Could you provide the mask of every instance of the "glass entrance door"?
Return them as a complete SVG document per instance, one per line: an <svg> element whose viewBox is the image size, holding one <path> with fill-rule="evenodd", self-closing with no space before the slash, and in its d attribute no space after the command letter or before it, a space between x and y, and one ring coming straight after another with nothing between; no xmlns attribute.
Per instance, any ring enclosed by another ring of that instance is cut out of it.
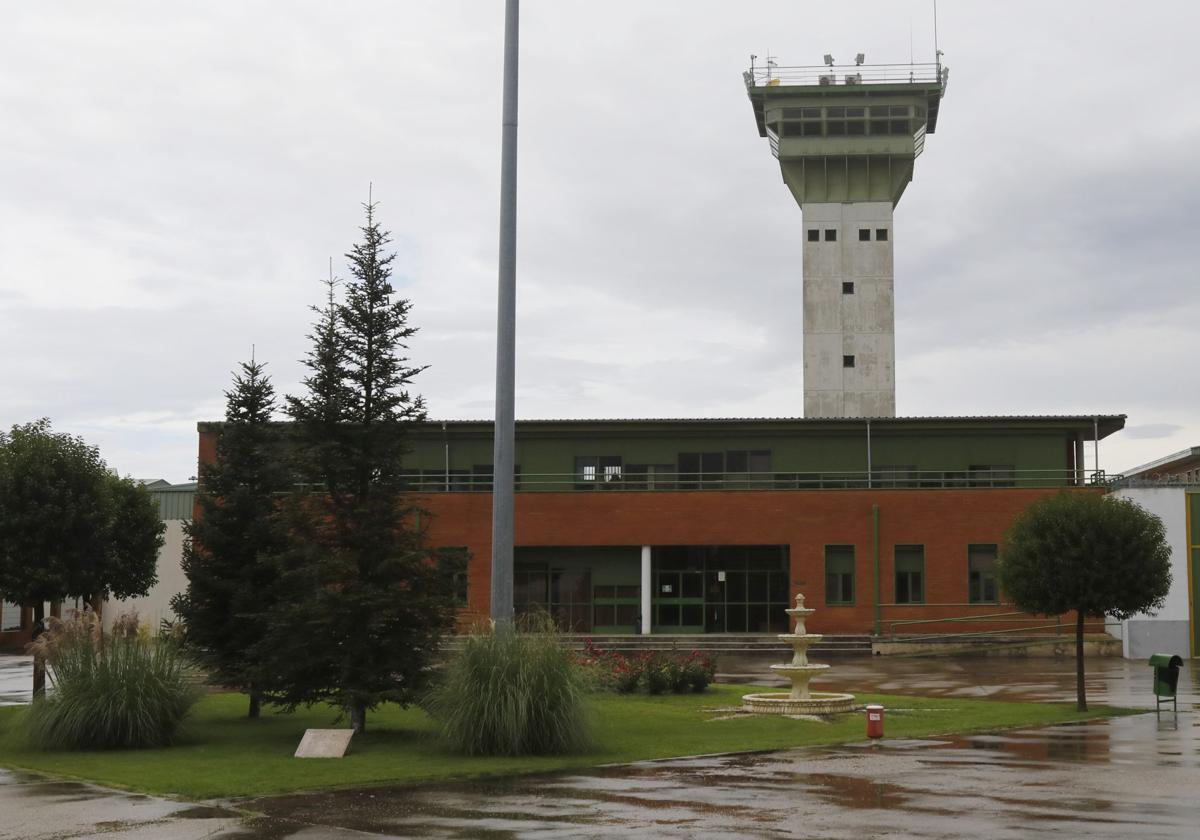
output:
<svg viewBox="0 0 1200 840"><path fill-rule="evenodd" d="M785 633L790 626L785 610L789 605L789 550L787 545L752 545L748 546L660 546L654 548L654 633Z"/></svg>
<svg viewBox="0 0 1200 840"><path fill-rule="evenodd" d="M653 633L704 633L704 579L703 570L659 570L655 576L655 616Z"/></svg>

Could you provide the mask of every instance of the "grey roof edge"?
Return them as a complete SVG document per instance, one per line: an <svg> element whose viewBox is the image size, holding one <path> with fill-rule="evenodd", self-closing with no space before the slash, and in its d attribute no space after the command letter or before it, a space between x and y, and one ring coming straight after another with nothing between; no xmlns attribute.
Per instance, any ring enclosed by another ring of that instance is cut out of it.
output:
<svg viewBox="0 0 1200 840"><path fill-rule="evenodd" d="M658 423L706 423L784 422L793 423L845 423L925 421L935 422L956 421L1073 421L1080 422L1126 420L1129 415L1120 414L1025 415L921 415L878 417L808 417L782 416L706 417L632 417L546 418L518 418L516 422L526 424L565 424L610 423L627 424L651 422ZM442 423L465 424L489 424L495 421L488 418L428 418L422 425L437 425ZM222 427L226 421L197 421L197 429ZM292 421L272 421L280 425L286 425Z"/></svg>
<svg viewBox="0 0 1200 840"><path fill-rule="evenodd" d="M1200 457L1200 446L1195 446L1167 455L1138 466L1122 471L1123 475L1131 477L1170 465L1175 462L1182 461L1192 458Z"/></svg>

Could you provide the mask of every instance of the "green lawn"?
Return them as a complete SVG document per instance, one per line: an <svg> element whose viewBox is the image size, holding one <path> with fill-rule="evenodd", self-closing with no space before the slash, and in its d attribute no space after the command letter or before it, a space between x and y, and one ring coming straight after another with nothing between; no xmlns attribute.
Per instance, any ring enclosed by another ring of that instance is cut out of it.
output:
<svg viewBox="0 0 1200 840"><path fill-rule="evenodd" d="M714 708L736 706L742 694L756 690L748 686L715 685L702 695L598 695L594 703L595 750L583 755L527 758L464 758L448 753L433 734L432 722L420 710L386 707L368 715L368 735L354 738L349 755L342 760L300 760L291 756L305 728L334 726L335 712L323 706L289 715L267 713L257 722L243 718L247 699L237 694L207 695L194 709L178 746L140 751L61 753L31 751L23 745L20 730L23 707L0 707L0 765L89 780L117 787L197 799L254 795L384 783L416 783L484 775L526 773L638 760L713 753L764 750L864 740L865 724L863 713L843 714L830 723L799 721L772 716L719 720ZM1130 712L1103 706L1081 715L1070 705L861 695L860 702L882 702L887 708L887 736L905 738L1052 724Z"/></svg>

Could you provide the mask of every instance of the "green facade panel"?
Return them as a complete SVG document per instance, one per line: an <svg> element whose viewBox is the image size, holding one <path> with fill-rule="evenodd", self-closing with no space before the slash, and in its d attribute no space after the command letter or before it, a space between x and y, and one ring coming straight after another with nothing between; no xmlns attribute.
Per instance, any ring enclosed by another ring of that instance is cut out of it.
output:
<svg viewBox="0 0 1200 840"><path fill-rule="evenodd" d="M581 464L593 463L592 485L601 485L605 460L617 464L627 480L633 474L724 473L748 480L757 477L804 487L836 479L865 480L869 466L874 471L895 471L893 486L976 486L989 479L993 486L1053 486L1073 483L1075 441L1092 437L1094 417L1077 418L966 420L940 421L902 418L890 421L823 423L748 420L741 422L683 421L548 421L518 425L516 451L520 490L592 489L579 480ZM405 469L438 488L447 467L454 476L478 476L471 489L490 490L491 428L486 422L448 423L445 428L433 422L413 436ZM1124 417L1105 417L1101 437L1122 427ZM704 458L704 468L685 467L688 459ZM655 489L647 485L629 489Z"/></svg>

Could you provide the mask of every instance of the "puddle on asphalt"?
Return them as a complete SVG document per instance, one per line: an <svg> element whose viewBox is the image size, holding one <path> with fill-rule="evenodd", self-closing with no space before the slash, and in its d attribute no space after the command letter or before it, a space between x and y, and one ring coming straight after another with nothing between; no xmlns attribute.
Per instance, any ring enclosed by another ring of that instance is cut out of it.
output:
<svg viewBox="0 0 1200 840"><path fill-rule="evenodd" d="M223 819L234 818L238 816L236 812L217 806L200 805L173 812L170 816L175 819Z"/></svg>

